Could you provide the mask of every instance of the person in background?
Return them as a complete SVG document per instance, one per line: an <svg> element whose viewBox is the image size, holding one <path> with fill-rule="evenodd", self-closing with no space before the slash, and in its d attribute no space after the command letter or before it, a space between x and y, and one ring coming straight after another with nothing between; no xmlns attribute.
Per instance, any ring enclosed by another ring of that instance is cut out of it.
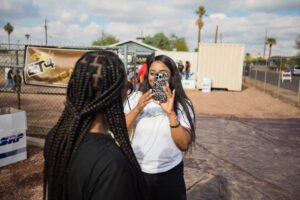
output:
<svg viewBox="0 0 300 200"><path fill-rule="evenodd" d="M141 67L138 71L139 82L140 86L139 84L139 90L144 81L146 73L147 73L147 63L143 63Z"/></svg>
<svg viewBox="0 0 300 200"><path fill-rule="evenodd" d="M20 70L18 69L17 68L16 73L13 78L14 80L15 85L13 89L14 90L21 91L22 79L21 75L20 74Z"/></svg>
<svg viewBox="0 0 300 200"><path fill-rule="evenodd" d="M179 60L177 67L178 67L179 72L181 76L182 78L184 74L183 75L184 66L182 60Z"/></svg>
<svg viewBox="0 0 300 200"><path fill-rule="evenodd" d="M15 84L13 79L14 75L12 68L11 67L7 73L6 80L5 84L2 89L10 89L14 90L15 88Z"/></svg>
<svg viewBox="0 0 300 200"><path fill-rule="evenodd" d="M134 72L132 68L129 68L127 71L127 80L132 83L134 83Z"/></svg>
<svg viewBox="0 0 300 200"><path fill-rule="evenodd" d="M44 178L44 199L53 200L94 200L98 199L113 200L141 200L148 198L146 184L138 162L135 156L129 140L123 108L123 102L126 98L127 94L127 79L125 69L122 62L115 53L107 51L92 51L84 54L77 62L68 84L65 107L58 121L46 137L44 152L45 159Z"/></svg>
<svg viewBox="0 0 300 200"><path fill-rule="evenodd" d="M189 78L191 65L189 61L186 61L185 66L185 79L188 80Z"/></svg>
<svg viewBox="0 0 300 200"><path fill-rule="evenodd" d="M186 200L186 191L183 173L183 153L189 149L191 142L195 140L195 121L193 105L185 93L181 83L181 78L175 62L169 57L164 55L160 55L152 58L149 62L147 72L142 90L142 92L137 92L131 95L126 104L124 110L126 114L126 122L128 128L135 127L131 140L134 151L150 189L152 200ZM157 102L152 99L153 95L150 89L153 87L155 75L161 72L167 73L169 78L164 90L167 97L167 102Z"/></svg>

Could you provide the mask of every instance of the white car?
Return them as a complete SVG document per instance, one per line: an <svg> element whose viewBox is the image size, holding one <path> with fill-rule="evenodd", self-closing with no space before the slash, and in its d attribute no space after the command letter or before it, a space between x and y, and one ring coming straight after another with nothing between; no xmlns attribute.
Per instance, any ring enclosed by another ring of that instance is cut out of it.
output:
<svg viewBox="0 0 300 200"><path fill-rule="evenodd" d="M296 66L293 67L291 71L292 73L292 75L300 75L300 67L296 65Z"/></svg>

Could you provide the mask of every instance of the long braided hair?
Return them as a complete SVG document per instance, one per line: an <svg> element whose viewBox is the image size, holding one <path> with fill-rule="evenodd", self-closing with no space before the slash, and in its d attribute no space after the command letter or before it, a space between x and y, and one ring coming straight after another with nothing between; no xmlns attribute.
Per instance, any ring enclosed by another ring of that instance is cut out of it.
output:
<svg viewBox="0 0 300 200"><path fill-rule="evenodd" d="M47 143L47 149L45 149L44 182L44 199L54 200L63 199L67 199L67 180L69 168L75 153L81 143L88 132L89 128L97 113L103 114L105 126L112 132L115 140L137 174L141 194L144 198L147 196L144 178L130 143L126 126L125 116L123 112L122 91L126 82L126 75L123 63L115 53L102 50L100 51L92 51L84 54L77 62L75 66L74 71L69 81L67 90L66 105L57 123L51 130L48 135Z"/></svg>
<svg viewBox="0 0 300 200"><path fill-rule="evenodd" d="M144 93L148 91L151 87L151 86L148 80L149 74L149 70L153 62L157 61L161 62L169 68L171 72L171 76L170 87L171 91L176 90L174 104L174 110L177 115L179 111L180 112L184 112L191 127L191 132L190 132L192 143L192 145L195 141L195 116L193 104L186 94L181 83L181 76L180 76L178 68L177 69L176 64L173 59L165 55L161 55L155 56L153 54L147 58L147 72L145 78L145 80L140 90ZM183 110L179 110L178 104L180 104L181 105Z"/></svg>

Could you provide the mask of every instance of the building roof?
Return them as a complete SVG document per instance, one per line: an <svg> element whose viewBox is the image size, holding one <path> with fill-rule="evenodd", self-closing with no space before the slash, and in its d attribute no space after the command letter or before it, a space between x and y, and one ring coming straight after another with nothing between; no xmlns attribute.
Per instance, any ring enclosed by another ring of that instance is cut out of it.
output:
<svg viewBox="0 0 300 200"><path fill-rule="evenodd" d="M137 44L153 50L156 51L161 51L161 49L159 49L150 45L146 44L142 42L140 42L136 40L127 40L120 42L110 45L111 47L116 46L122 46L123 44L130 43L135 43Z"/></svg>

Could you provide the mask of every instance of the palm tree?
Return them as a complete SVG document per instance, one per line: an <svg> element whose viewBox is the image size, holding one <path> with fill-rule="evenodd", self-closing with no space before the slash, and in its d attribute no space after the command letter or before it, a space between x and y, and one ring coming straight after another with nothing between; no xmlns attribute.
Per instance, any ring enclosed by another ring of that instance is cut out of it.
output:
<svg viewBox="0 0 300 200"><path fill-rule="evenodd" d="M203 20L202 19L202 18L206 13L205 7L203 6L199 6L197 10L196 9L196 13L199 17L196 22L196 23L198 26L198 39L197 48L201 40L201 30L204 24Z"/></svg>
<svg viewBox="0 0 300 200"><path fill-rule="evenodd" d="M266 43L268 46L269 44L269 54L268 61L270 62L271 53L272 49L271 51L273 45L276 45L276 39L274 38L267 38Z"/></svg>
<svg viewBox="0 0 300 200"><path fill-rule="evenodd" d="M9 50L10 48L10 35L13 31L14 27L9 23L8 23L4 26L4 30L8 33L8 38Z"/></svg>

